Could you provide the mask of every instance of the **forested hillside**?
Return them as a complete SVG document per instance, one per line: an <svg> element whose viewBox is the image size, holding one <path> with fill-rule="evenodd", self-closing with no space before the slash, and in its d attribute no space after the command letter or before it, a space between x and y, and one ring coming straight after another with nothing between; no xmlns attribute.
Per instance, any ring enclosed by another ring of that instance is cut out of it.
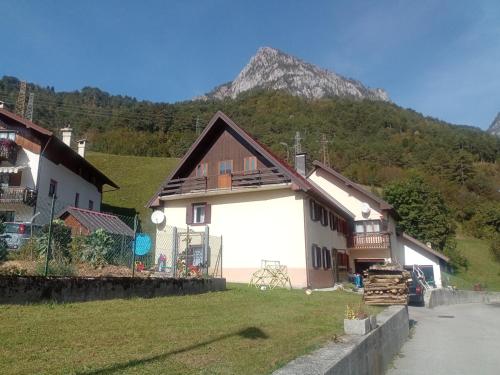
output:
<svg viewBox="0 0 500 375"><path fill-rule="evenodd" d="M105 153L146 156L180 157L217 110L222 110L239 124L281 156L286 157L285 143L292 149L295 132L300 131L303 139L302 147L313 158L320 158L321 135L325 134L328 141L329 159L332 166L362 184L381 187L414 174L420 174L427 183L442 194L457 221L464 224L465 229L478 237L490 235L490 231L498 231L500 224L500 210L499 206L500 168L497 162L500 156L500 140L476 128L448 124L387 102L333 98L314 100L306 100L280 92L252 92L240 95L237 99L220 101L191 101L172 104L147 102L128 97L110 95L95 88L86 88L73 92L57 92L52 88L28 84L28 92L35 92L34 121L54 131L70 123L79 136L89 138L91 150ZM8 103L13 111L19 87L19 80L4 76L0 83L0 99Z"/></svg>

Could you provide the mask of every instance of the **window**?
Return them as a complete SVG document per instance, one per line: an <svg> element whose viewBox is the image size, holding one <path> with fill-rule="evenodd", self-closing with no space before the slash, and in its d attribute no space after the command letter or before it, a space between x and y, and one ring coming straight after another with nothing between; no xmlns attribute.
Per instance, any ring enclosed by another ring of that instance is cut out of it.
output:
<svg viewBox="0 0 500 375"><path fill-rule="evenodd" d="M319 221L321 219L322 215L322 210L323 208L315 201L311 199L310 202L310 212L311 220L315 221Z"/></svg>
<svg viewBox="0 0 500 375"><path fill-rule="evenodd" d="M321 267L322 263L322 253L321 248L317 245L313 244L312 247L312 264L314 269L318 269Z"/></svg>
<svg viewBox="0 0 500 375"><path fill-rule="evenodd" d="M211 217L211 206L206 203L196 203L188 207L186 211L186 224L190 225L209 224Z"/></svg>
<svg viewBox="0 0 500 375"><path fill-rule="evenodd" d="M49 197L52 197L57 194L57 185L58 185L57 181L51 179L50 181L49 190Z"/></svg>
<svg viewBox="0 0 500 375"><path fill-rule="evenodd" d="M204 177L208 176L208 163L200 163L196 168L196 177Z"/></svg>
<svg viewBox="0 0 500 375"><path fill-rule="evenodd" d="M323 267L325 270L333 268L332 267L332 261L331 254L330 250L325 247L322 248L323 263Z"/></svg>
<svg viewBox="0 0 500 375"><path fill-rule="evenodd" d="M9 174L7 173L0 173L0 187L8 187L9 185Z"/></svg>
<svg viewBox="0 0 500 375"><path fill-rule="evenodd" d="M13 222L15 217L15 212L13 211L0 211L0 222Z"/></svg>
<svg viewBox="0 0 500 375"><path fill-rule="evenodd" d="M196 224L200 224L205 222L205 204L196 204L194 205L193 206L193 223Z"/></svg>
<svg viewBox="0 0 500 375"><path fill-rule="evenodd" d="M337 262L339 269L343 269L347 270L348 268L349 258L347 254L338 252L337 255Z"/></svg>
<svg viewBox="0 0 500 375"><path fill-rule="evenodd" d="M230 160L219 161L219 175L227 175L232 173L233 162L234 161Z"/></svg>
<svg viewBox="0 0 500 375"><path fill-rule="evenodd" d="M328 226L328 217L329 213L328 210L323 207L321 207L321 224L324 226Z"/></svg>
<svg viewBox="0 0 500 375"><path fill-rule="evenodd" d="M16 133L15 132L5 131L0 131L0 139L9 139L15 141L16 135Z"/></svg>
<svg viewBox="0 0 500 375"><path fill-rule="evenodd" d="M94 208L94 202L91 200L89 200L88 210L89 208L89 210L93 210Z"/></svg>
<svg viewBox="0 0 500 375"><path fill-rule="evenodd" d="M363 221L356 221L355 224L355 232L358 233L379 233L381 229L381 224L379 220L365 220Z"/></svg>
<svg viewBox="0 0 500 375"><path fill-rule="evenodd" d="M78 208L79 206L79 202L80 194L78 193L75 194L74 207Z"/></svg>
<svg viewBox="0 0 500 375"><path fill-rule="evenodd" d="M244 160L244 171L247 172L252 172L256 170L257 168L257 160L255 156L250 156L252 157L245 157Z"/></svg>
<svg viewBox="0 0 500 375"><path fill-rule="evenodd" d="M329 221L330 227L330 229L333 231L337 231L338 221L339 220L338 216L331 212L329 214L330 223Z"/></svg>

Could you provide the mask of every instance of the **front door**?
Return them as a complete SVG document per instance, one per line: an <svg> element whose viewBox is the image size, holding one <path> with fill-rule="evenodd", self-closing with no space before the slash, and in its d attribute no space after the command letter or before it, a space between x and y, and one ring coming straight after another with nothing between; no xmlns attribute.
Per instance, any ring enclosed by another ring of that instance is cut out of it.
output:
<svg viewBox="0 0 500 375"><path fill-rule="evenodd" d="M230 160L219 161L218 178L218 188L224 189L228 189L231 188L231 179L233 166L233 162L234 161Z"/></svg>

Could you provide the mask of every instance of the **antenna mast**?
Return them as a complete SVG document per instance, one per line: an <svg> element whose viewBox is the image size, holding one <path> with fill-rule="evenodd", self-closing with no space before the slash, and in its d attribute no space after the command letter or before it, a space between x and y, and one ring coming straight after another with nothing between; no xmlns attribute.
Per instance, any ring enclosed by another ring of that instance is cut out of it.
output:
<svg viewBox="0 0 500 375"><path fill-rule="evenodd" d="M296 155L302 153L301 147L301 143L302 137L301 139L300 133L301 132L297 131L295 137L295 142L294 147L295 153Z"/></svg>
<svg viewBox="0 0 500 375"><path fill-rule="evenodd" d="M24 117L25 106L26 96L26 85L27 87L26 81L21 81L20 84L20 88L15 108L15 113L21 117Z"/></svg>
<svg viewBox="0 0 500 375"><path fill-rule="evenodd" d="M33 121L33 117L34 101L34 93L30 93L29 95L27 107L26 109L25 118L29 120L29 121Z"/></svg>
<svg viewBox="0 0 500 375"><path fill-rule="evenodd" d="M330 165L330 161L328 147L328 141L325 134L323 134L325 133L321 134L321 138L320 142L321 146L321 152L323 160L323 164L324 164L329 167Z"/></svg>

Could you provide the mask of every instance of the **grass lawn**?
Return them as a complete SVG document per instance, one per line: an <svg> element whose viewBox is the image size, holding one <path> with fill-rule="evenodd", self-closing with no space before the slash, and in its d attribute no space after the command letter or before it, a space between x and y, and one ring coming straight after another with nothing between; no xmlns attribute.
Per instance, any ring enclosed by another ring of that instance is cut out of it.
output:
<svg viewBox="0 0 500 375"><path fill-rule="evenodd" d="M112 211L120 214L131 215L131 209L137 210L140 214L143 225L150 225L150 211L143 207L153 195L165 179L177 164L179 160L174 158L147 157L115 155L93 152L88 152L86 158L112 180L120 186L120 190L105 192L103 195L103 203L113 207Z"/></svg>
<svg viewBox="0 0 500 375"><path fill-rule="evenodd" d="M283 290L261 291L238 284L228 284L228 291L189 296L169 297L150 299L117 300L67 304L41 304L25 306L11 305L0 305L0 374L207 374L262 374L269 373L296 357L314 349L343 332L343 318L346 304L358 303L360 296L344 292L315 292L310 297L300 290Z"/></svg>
<svg viewBox="0 0 500 375"><path fill-rule="evenodd" d="M474 284L481 283L487 290L494 291L500 291L500 263L495 260L489 249L490 241L463 236L457 238L458 247L464 256L466 256L469 262L469 266L467 270L463 270L455 274L449 276L449 284L453 285L460 289L472 289Z"/></svg>

